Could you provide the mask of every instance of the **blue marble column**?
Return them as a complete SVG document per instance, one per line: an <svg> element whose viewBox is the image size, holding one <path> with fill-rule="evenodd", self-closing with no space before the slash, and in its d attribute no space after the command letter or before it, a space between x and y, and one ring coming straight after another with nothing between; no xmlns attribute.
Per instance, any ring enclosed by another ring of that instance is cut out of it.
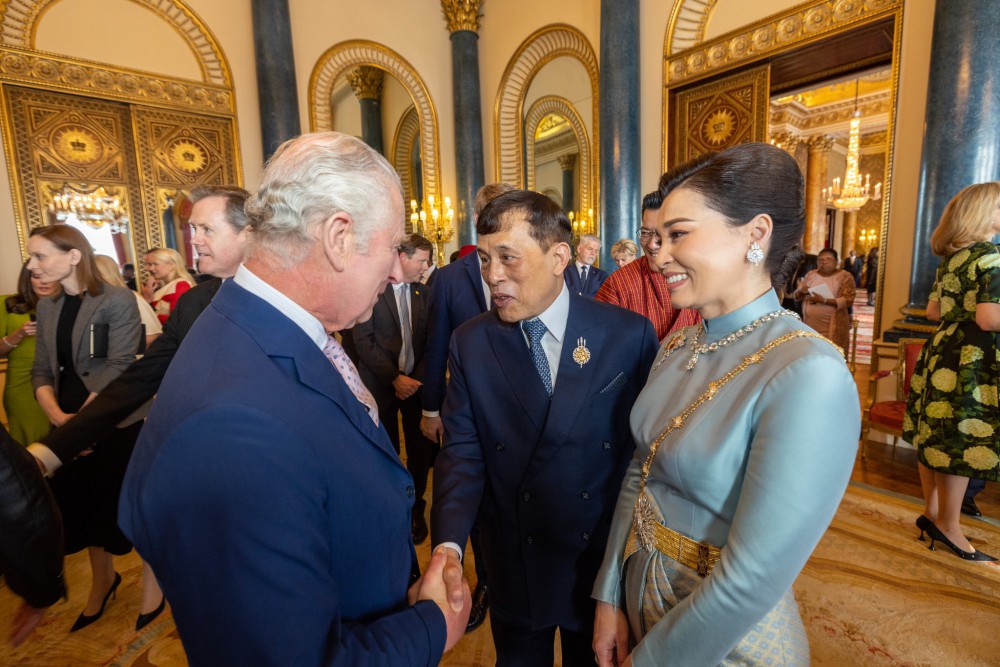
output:
<svg viewBox="0 0 1000 667"><path fill-rule="evenodd" d="M478 44L479 12L480 0L442 0L442 5L452 45L452 66L455 136L456 191L455 203L457 242L459 247L475 243L474 203L475 193L485 184L484 171Z"/></svg>
<svg viewBox="0 0 1000 667"><path fill-rule="evenodd" d="M897 329L919 328L928 324L919 317L924 311L940 259L931 252L929 240L948 201L963 188L974 183L1000 180L1000 54L997 50L997 28L1000 24L1000 0L949 0L937 2L934 21L918 204L908 305L902 311L907 317L894 323Z"/></svg>
<svg viewBox="0 0 1000 667"><path fill-rule="evenodd" d="M575 188L574 168L577 157L577 154L562 155L558 159L562 172L562 208L567 213L574 210Z"/></svg>
<svg viewBox="0 0 1000 667"><path fill-rule="evenodd" d="M632 238L641 221L640 145L639 136L639 0L601 0L600 49L601 74L600 79L600 222L602 241L601 266L614 267L609 248L620 238Z"/></svg>
<svg viewBox="0 0 1000 667"><path fill-rule="evenodd" d="M261 131L264 157L266 161L281 143L301 133L293 49L289 15L288 0L251 0L255 60L257 75Z"/></svg>
<svg viewBox="0 0 1000 667"><path fill-rule="evenodd" d="M385 155L383 137L381 109L381 98L384 75L383 70L369 66L363 66L352 70L349 76L349 81L355 95L359 101L361 112L362 138L364 142L381 154Z"/></svg>

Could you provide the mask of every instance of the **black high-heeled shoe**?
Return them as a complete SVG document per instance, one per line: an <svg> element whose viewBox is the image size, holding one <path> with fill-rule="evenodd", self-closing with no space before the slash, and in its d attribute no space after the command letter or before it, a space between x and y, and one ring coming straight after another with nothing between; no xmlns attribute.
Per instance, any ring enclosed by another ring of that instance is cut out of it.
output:
<svg viewBox="0 0 1000 667"><path fill-rule="evenodd" d="M920 535L918 536L918 540L925 541L925 533L929 531L929 527L933 525L930 519L929 519L924 515L922 514L918 516L915 522L917 528L920 529Z"/></svg>
<svg viewBox="0 0 1000 667"><path fill-rule="evenodd" d="M120 574L115 571L115 578L112 585L106 594L97 613L89 616L83 613L81 613L69 631L72 633L86 627L98 620L103 614L106 604L110 598L116 597L116 592L122 580Z"/></svg>
<svg viewBox="0 0 1000 667"><path fill-rule="evenodd" d="M163 596L159 605L152 611L144 614L140 613L137 619L135 628L137 632L141 630L161 614L165 608L165 596Z"/></svg>
<svg viewBox="0 0 1000 667"><path fill-rule="evenodd" d="M975 549L971 553L965 551L950 541L944 533L932 522L928 521L928 525L925 529L931 541L929 548L931 550L935 550L934 543L938 541L944 544L952 550L956 556L968 561L987 562L997 562L998 559Z"/></svg>

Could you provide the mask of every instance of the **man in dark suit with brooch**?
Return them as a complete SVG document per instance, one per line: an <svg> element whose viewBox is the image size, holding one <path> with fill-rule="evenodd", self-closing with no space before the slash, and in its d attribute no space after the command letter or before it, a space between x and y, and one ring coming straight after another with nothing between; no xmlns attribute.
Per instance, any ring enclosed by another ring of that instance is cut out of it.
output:
<svg viewBox="0 0 1000 667"><path fill-rule="evenodd" d="M490 609L498 665L552 666L555 629L560 631L563 665L583 665L594 659L591 647L595 610L590 589L601 562L620 485L635 446L628 425L629 412L646 379L658 345L651 322L641 315L571 293L562 275L570 259L571 224L561 209L544 195L526 190L502 194L487 205L477 221L478 252L496 309L475 318L455 331L449 351L450 381L443 410L445 440L435 463L432 535L434 546L448 546L456 560L477 517L481 527L481 552L490 577Z"/></svg>
<svg viewBox="0 0 1000 667"><path fill-rule="evenodd" d="M412 534L415 545L422 543L429 533L425 517L426 502L423 498L436 444L424 436L420 429L421 411L419 392L422 384L427 325L425 288L420 281L428 265L433 246L429 240L414 233L401 243L399 250L402 280L384 291L376 301L371 318L354 326L352 333L361 379L374 396L380 418L396 451L400 453L399 418L401 413L407 456L406 465L413 478L416 498L412 511Z"/></svg>
<svg viewBox="0 0 1000 667"><path fill-rule="evenodd" d="M576 249L576 260L567 266L564 273L566 284L572 292L591 298L595 297L608 276L607 272L593 266L600 252L601 242L599 237L587 233L581 237Z"/></svg>

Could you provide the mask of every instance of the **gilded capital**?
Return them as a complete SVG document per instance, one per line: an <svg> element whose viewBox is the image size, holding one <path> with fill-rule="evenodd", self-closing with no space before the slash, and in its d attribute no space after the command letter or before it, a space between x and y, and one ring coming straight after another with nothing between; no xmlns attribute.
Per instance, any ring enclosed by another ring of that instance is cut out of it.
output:
<svg viewBox="0 0 1000 667"><path fill-rule="evenodd" d="M441 0L442 10L446 20L448 31L452 33L459 31L470 31L478 33L479 25L479 20L482 16L479 12L483 0Z"/></svg>
<svg viewBox="0 0 1000 667"><path fill-rule="evenodd" d="M561 171L569 171L573 170L577 158L577 154L573 153L574 154L570 154L559 156L557 159L560 165Z"/></svg>
<svg viewBox="0 0 1000 667"><path fill-rule="evenodd" d="M826 152L830 150L834 143L834 139L827 135L817 135L812 137L808 138L807 143L811 152Z"/></svg>
<svg viewBox="0 0 1000 667"><path fill-rule="evenodd" d="M384 76L384 71L378 68L370 66L363 66L353 69L348 76L349 81L354 93L359 100L380 100Z"/></svg>
<svg viewBox="0 0 1000 667"><path fill-rule="evenodd" d="M790 132L783 132L775 134L771 138L773 143L787 152L794 155L794 153L797 147L803 140L801 137Z"/></svg>

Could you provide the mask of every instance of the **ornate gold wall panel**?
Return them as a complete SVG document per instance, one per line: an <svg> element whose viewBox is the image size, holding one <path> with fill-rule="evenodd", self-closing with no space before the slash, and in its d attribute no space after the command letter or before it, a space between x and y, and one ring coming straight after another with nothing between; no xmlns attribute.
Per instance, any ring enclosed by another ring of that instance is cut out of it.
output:
<svg viewBox="0 0 1000 667"><path fill-rule="evenodd" d="M739 74L715 79L710 83L681 91L677 94L674 106L673 133L670 143L675 148L670 165L677 164L708 152L722 150L743 143L768 140L769 64Z"/></svg>
<svg viewBox="0 0 1000 667"><path fill-rule="evenodd" d="M164 110L133 107L132 114L141 170L146 219L157 223L147 225L150 247L163 246L162 211L157 194L158 189L173 191L189 190L198 185L223 185L235 183L236 174L234 138L234 129L230 120L184 114Z"/></svg>
<svg viewBox="0 0 1000 667"><path fill-rule="evenodd" d="M130 216L141 218L141 194L128 105L120 104L13 86L3 86L5 117L4 142L15 193L15 201L25 225L19 227L22 246L31 229L49 224L46 213L54 190L60 189L64 183L108 186L109 192L119 196ZM146 246L145 234L133 223L130 235L135 253L141 253Z"/></svg>

